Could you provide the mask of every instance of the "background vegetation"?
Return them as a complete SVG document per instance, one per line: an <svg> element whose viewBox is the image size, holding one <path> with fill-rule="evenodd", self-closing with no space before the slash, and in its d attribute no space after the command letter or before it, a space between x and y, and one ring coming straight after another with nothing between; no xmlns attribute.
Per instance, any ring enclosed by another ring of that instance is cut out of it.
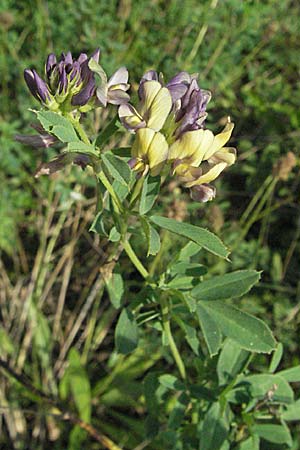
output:
<svg viewBox="0 0 300 450"><path fill-rule="evenodd" d="M0 340L1 355L20 373L45 392L68 400L71 411L83 408L85 395L74 403L70 390L80 387L90 395L95 427L127 449L169 449L163 440L152 445L145 435L145 403L142 383L149 369L169 366L169 371L175 370L167 350L162 347L154 327L147 327L144 340L132 355L125 357L114 353L114 324L119 313L108 300L111 293L104 285L101 270L110 270L105 261L106 242L88 231L95 209L94 182L89 173L73 167L52 178L34 179L33 174L38 164L52 155L52 150L32 150L14 141L14 134L28 132L32 116L28 109L36 106L23 81L23 68L34 67L41 73L48 52L91 52L97 47L101 47L101 63L109 74L122 64L128 67L133 86L147 69L155 68L163 72L167 80L178 71L198 72L200 86L213 92L213 98L209 106L209 127L220 130L229 114L236 125L232 144L238 148L239 160L217 182L217 198L209 204L193 203L186 192L174 184L166 185L157 207L159 213L180 219L186 219L217 232L231 249L231 267L263 269L261 283L242 300L244 310L264 318L285 348L280 369L300 365L299 343L300 275L299 255L300 217L299 193L300 81L299 53L300 49L300 3L290 0L229 0L141 1L67 0L58 3L53 0L2 0L0 7L0 81L1 91L0 114L0 299L1 317ZM96 443L79 432L75 422L65 417L56 417L55 403L50 410L31 393L12 379L0 379L1 448L31 449L100 448ZM122 274L126 274L125 303L133 300L141 282L139 276L126 258L121 257ZM176 241L166 234L164 258L149 260L158 270L170 260ZM189 365L196 378L203 369L207 378L216 365L215 357L204 367L200 354L198 362L190 357ZM269 356L254 356L251 368L259 374L269 362ZM66 372L81 366L81 377L68 388ZM214 274L221 274L228 270L226 264L211 257ZM296 421L292 427L294 439L293 449L300 449L299 426ZM102 116L96 112L91 128L96 132L101 125ZM299 398L299 385L295 384L295 397ZM182 352L189 351L182 342ZM273 448L268 441L264 449Z"/></svg>

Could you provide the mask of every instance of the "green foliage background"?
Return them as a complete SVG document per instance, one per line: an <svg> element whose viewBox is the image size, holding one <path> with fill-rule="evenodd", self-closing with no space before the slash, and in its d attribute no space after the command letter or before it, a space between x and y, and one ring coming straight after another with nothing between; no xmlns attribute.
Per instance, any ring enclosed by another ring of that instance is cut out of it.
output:
<svg viewBox="0 0 300 450"><path fill-rule="evenodd" d="M99 250L98 238L87 233L94 212L94 182L87 174L73 167L53 180L32 178L36 165L52 156L53 150L33 150L14 142L14 134L28 132L32 116L28 109L35 107L34 99L30 96L23 80L23 68L33 67L42 72L48 52L90 53L97 47L101 47L101 63L109 75L122 64L129 69L134 88L144 71L153 68L162 71L167 79L180 70L199 73L200 86L213 92L207 125L215 131L221 128L228 114L236 124L232 145L238 148L239 161L216 183L218 195L213 203L202 205L193 203L186 192L173 185L165 187L156 211L178 218L188 218L193 223L215 230L231 249L231 269L255 268L263 271L261 284L241 301L245 310L264 319L285 347L280 369L300 364L299 347L299 256L300 212L299 199L300 73L299 56L300 46L300 3L290 0L229 0L113 1L93 0L65 1L2 0L0 7L0 83L1 91L0 114L0 228L1 350L10 356L16 368L23 371L38 384L53 392L57 389L56 380L62 378L67 357L71 368L78 363L76 353L67 353L72 346L82 353L81 362L93 383L93 405L101 429L112 437L118 436L128 449L136 448L143 436L141 392L140 381L152 365L173 364L162 348L154 328L147 331L154 338L144 342L132 356L120 359L113 353L113 325L118 313L109 305L107 293L102 298L103 289L97 272L105 253L105 245ZM23 449L31 441L31 448L76 448L76 427L68 443L69 428L58 426L51 417L45 420L42 404L36 416L26 411L31 399L21 403L16 385L14 396L4 384L0 405L12 405L20 416L18 429L13 412L4 408L7 430L0 439L2 448L12 445L13 436L22 436L13 448ZM296 155L297 164L285 179L274 180L273 166L290 151ZM120 261L128 286L125 297L129 303L141 282L126 258ZM228 270L225 263L210 258L214 273L221 274ZM259 372L268 363L265 356L254 357L252 367ZM257 193L258 202L249 216L241 220L246 208ZM98 130L104 117L95 115L91 130ZM299 425L293 431L295 439L294 449L300 448ZM169 262L167 251L163 260L153 262L158 270ZM176 242L173 237L166 243L170 256ZM62 398L68 396L68 389L62 384ZM75 328L76 320L81 313L82 319Z"/></svg>

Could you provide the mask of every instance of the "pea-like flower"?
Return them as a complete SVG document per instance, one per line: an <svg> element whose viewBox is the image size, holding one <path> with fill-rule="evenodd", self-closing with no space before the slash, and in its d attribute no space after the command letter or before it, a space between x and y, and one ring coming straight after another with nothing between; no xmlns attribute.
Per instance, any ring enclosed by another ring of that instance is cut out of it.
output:
<svg viewBox="0 0 300 450"><path fill-rule="evenodd" d="M136 131L136 138L132 147L132 158L129 162L129 164L135 171L142 172L142 175L146 175L150 169L150 175L155 176L159 174L164 165L168 155L168 144L162 133L156 132L152 129L148 128L142 128Z"/></svg>
<svg viewBox="0 0 300 450"><path fill-rule="evenodd" d="M143 83L139 92L140 96L140 103L138 108L136 110L131 104L124 104L119 107L119 116L122 123L126 128L133 132L141 128L149 128L157 132L161 130L172 108L172 98L167 88L162 86L160 82L155 80L150 80Z"/></svg>
<svg viewBox="0 0 300 450"><path fill-rule="evenodd" d="M97 63L101 52L98 48L89 59L85 53L81 53L77 59L73 59L71 52L61 55L59 62L53 53L48 56L45 67L45 73L47 82L40 77L35 70L27 69L24 72L24 77L28 87L33 96L50 109L55 110L59 109L59 104L64 104L64 110L72 110L76 107L82 107L88 103L94 95L95 89L95 81L93 72L89 69L89 60L92 59Z"/></svg>
<svg viewBox="0 0 300 450"><path fill-rule="evenodd" d="M173 168L173 173L177 175L184 186L191 189L192 197L196 200L204 201L211 200L215 195L215 189L208 184L217 178L224 169L234 163L236 158L236 152L234 148L225 146L231 136L234 125L229 119L227 124L222 132L216 135L209 130L202 129L184 132L169 148L168 159L172 162Z"/></svg>
<svg viewBox="0 0 300 450"><path fill-rule="evenodd" d="M121 105L126 103L129 101L130 97L127 91L130 87L130 84L128 84L128 78L129 76L126 67L120 67L107 81L107 76L105 72L101 66L95 61L91 60L89 63L89 68L99 77L100 81L99 85L96 89L96 96L101 106L106 107L108 103L115 105Z"/></svg>

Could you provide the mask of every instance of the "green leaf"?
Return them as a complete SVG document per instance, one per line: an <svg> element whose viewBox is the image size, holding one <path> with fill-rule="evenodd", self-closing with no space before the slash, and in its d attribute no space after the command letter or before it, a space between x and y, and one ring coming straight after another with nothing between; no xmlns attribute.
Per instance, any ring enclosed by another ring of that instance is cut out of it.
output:
<svg viewBox="0 0 300 450"><path fill-rule="evenodd" d="M219 301L201 301L199 304L215 322L218 326L223 334L236 342L240 347L250 351L256 352L269 353L275 348L276 342L268 326L261 320L247 313L245 313L234 307Z"/></svg>
<svg viewBox="0 0 300 450"><path fill-rule="evenodd" d="M91 231L100 235L101 236L108 237L108 234L106 230L105 229L104 222L105 224L105 213L101 211L95 216L94 220L89 229L89 231Z"/></svg>
<svg viewBox="0 0 300 450"><path fill-rule="evenodd" d="M219 403L215 401L211 406L205 415L200 436L200 443L199 450L219 450L224 442L227 436L227 426L225 420L221 416L221 409Z"/></svg>
<svg viewBox="0 0 300 450"><path fill-rule="evenodd" d="M109 241L114 242L119 242L121 238L121 235L115 226L110 230L109 236L108 237Z"/></svg>
<svg viewBox="0 0 300 450"><path fill-rule="evenodd" d="M98 147L102 147L109 139L118 129L117 123L118 119L118 115L116 115L108 124L103 130L101 130L97 137L95 144Z"/></svg>
<svg viewBox="0 0 300 450"><path fill-rule="evenodd" d="M197 244L194 242L191 241L187 243L180 251L177 258L178 261L184 261L188 260L189 261L192 256L194 256L199 253L201 249L199 246L199 244Z"/></svg>
<svg viewBox="0 0 300 450"><path fill-rule="evenodd" d="M37 111L37 117L40 122L45 130L46 131L53 134L60 140L65 143L71 142L80 141L80 140L73 126L68 119L57 113L50 111Z"/></svg>
<svg viewBox="0 0 300 450"><path fill-rule="evenodd" d="M295 421L299 422L300 414L300 400L299 398L296 402L291 404L286 407L285 411L281 414L281 418L287 421Z"/></svg>
<svg viewBox="0 0 300 450"><path fill-rule="evenodd" d="M120 307L122 303L122 299L124 292L124 284L122 276L120 272L120 268L119 267L115 267L115 269L111 276L108 280L105 280L106 286L110 300L115 309L121 308Z"/></svg>
<svg viewBox="0 0 300 450"><path fill-rule="evenodd" d="M67 151L79 153L90 154L98 157L99 155L92 144L87 144L81 141L77 141L75 142L69 142L67 147Z"/></svg>
<svg viewBox="0 0 300 450"><path fill-rule="evenodd" d="M205 275L207 272L207 268L203 265L197 263L181 262L177 262L169 267L170 275L176 275L178 274L190 277L199 277Z"/></svg>
<svg viewBox="0 0 300 450"><path fill-rule="evenodd" d="M238 450L260 450L260 440L258 436L257 435L253 435L239 445Z"/></svg>
<svg viewBox="0 0 300 450"><path fill-rule="evenodd" d="M253 433L258 435L261 438L270 442L277 444L287 444L288 446L292 446L292 438L290 433L287 427L283 425L271 424L257 424L252 427Z"/></svg>
<svg viewBox="0 0 300 450"><path fill-rule="evenodd" d="M15 351L14 344L13 340L11 339L9 335L6 331L1 325L0 328L0 349L2 356L4 353L11 354Z"/></svg>
<svg viewBox="0 0 300 450"><path fill-rule="evenodd" d="M119 157L114 155L110 152L104 152L101 157L104 164L109 174L116 180L123 185L128 186L131 180L131 176L132 172L128 164L123 159Z"/></svg>
<svg viewBox="0 0 300 450"><path fill-rule="evenodd" d="M287 381L290 382L300 382L300 365L287 369L283 370L277 373L277 375L279 375Z"/></svg>
<svg viewBox="0 0 300 450"><path fill-rule="evenodd" d="M173 406L172 410L169 417L168 424L168 428L176 430L179 428L184 418L187 407L190 401L190 399L188 395L184 392L178 397L178 398Z"/></svg>
<svg viewBox="0 0 300 450"><path fill-rule="evenodd" d="M196 309L197 313L198 320L206 343L211 357L218 353L222 342L222 336L219 328L216 321L214 319L206 310L206 309L202 307L202 303L199 302Z"/></svg>
<svg viewBox="0 0 300 450"><path fill-rule="evenodd" d="M248 389L250 392L252 397L261 400L270 398L272 402L281 403L292 403L294 400L294 394L292 389L286 380L281 377L277 375L267 374L256 374L254 375L250 375L239 380L242 384L247 383L249 384Z"/></svg>
<svg viewBox="0 0 300 450"><path fill-rule="evenodd" d="M279 342L272 356L272 359L270 364L269 371L270 373L274 373L276 370L281 360L283 353L283 345L280 343Z"/></svg>
<svg viewBox="0 0 300 450"><path fill-rule="evenodd" d="M230 383L244 368L249 359L250 353L242 349L233 341L229 339L226 339L218 360L217 366L217 370L219 381L219 385L224 385Z"/></svg>
<svg viewBox="0 0 300 450"><path fill-rule="evenodd" d="M175 220L164 217L158 216L151 216L150 219L153 223L167 230L184 237L194 242L200 246L204 248L210 252L220 257L225 258L230 254L227 249L219 238L208 230L189 224L190 223L179 222Z"/></svg>
<svg viewBox="0 0 300 450"><path fill-rule="evenodd" d="M208 280L203 281L192 290L191 294L198 299L207 301L212 300L221 300L236 297L243 295L250 290L253 285L259 281L260 273L253 270L241 270L220 276L216 276Z"/></svg>
<svg viewBox="0 0 300 450"><path fill-rule="evenodd" d="M159 193L160 189L161 178L160 176L152 177L149 175L145 177L142 189L139 208L139 212L141 215L145 215L151 209L155 202Z"/></svg>
<svg viewBox="0 0 300 450"><path fill-rule="evenodd" d="M168 389L182 391L180 390L185 390L185 386L178 378L173 375L169 374L164 374L159 377L159 382L160 384Z"/></svg>
<svg viewBox="0 0 300 450"><path fill-rule="evenodd" d="M179 275L175 277L167 283L168 289L169 289L190 290L195 284L196 283L194 278L192 277L187 277Z"/></svg>
<svg viewBox="0 0 300 450"><path fill-rule="evenodd" d="M118 320L115 331L115 343L117 352L123 354L127 354L133 351L137 347L138 343L138 328L135 320L130 310L124 308L121 313Z"/></svg>
<svg viewBox="0 0 300 450"><path fill-rule="evenodd" d="M81 419L89 423L91 419L91 389L89 380L85 370L81 364L79 352L74 348L72 348L69 353L68 358L69 363L68 372L68 380L73 397Z"/></svg>
<svg viewBox="0 0 300 450"><path fill-rule="evenodd" d="M183 321L182 321L181 325L185 333L185 338L191 348L196 355L199 356L200 352L199 340L196 329L194 327Z"/></svg>
<svg viewBox="0 0 300 450"><path fill-rule="evenodd" d="M151 255L155 255L159 252L161 243L160 240L160 236L158 232L156 231L154 227L152 227L146 217L145 217L140 216L142 217L140 217L143 229L144 232L146 237L148 249L147 254L147 256Z"/></svg>

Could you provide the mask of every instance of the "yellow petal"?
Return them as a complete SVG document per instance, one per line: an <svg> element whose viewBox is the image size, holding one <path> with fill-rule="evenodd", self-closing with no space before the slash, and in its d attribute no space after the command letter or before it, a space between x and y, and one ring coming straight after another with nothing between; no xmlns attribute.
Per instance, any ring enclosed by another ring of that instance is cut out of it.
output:
<svg viewBox="0 0 300 450"><path fill-rule="evenodd" d="M190 164L196 167L200 164L202 160L204 155L207 151L213 141L214 137L212 131L199 129L200 130L190 131L183 133L181 137L172 144L170 148L169 153L168 159L172 160L181 159L187 159Z"/></svg>
<svg viewBox="0 0 300 450"><path fill-rule="evenodd" d="M204 156L203 160L207 160L212 156L218 151L227 143L231 136L233 128L234 128L234 124L230 122L228 122L223 131L215 136L213 141L211 145Z"/></svg>
<svg viewBox="0 0 300 450"><path fill-rule="evenodd" d="M145 158L145 160L148 153L149 148L155 134L154 130L147 128L140 128L142 129L138 129L136 133L136 137L132 147L132 156L134 157Z"/></svg>
<svg viewBox="0 0 300 450"><path fill-rule="evenodd" d="M158 93L162 88L162 86L160 82L156 81L152 80L154 81L147 81L143 83L142 88L142 92L143 100L142 104L141 113L142 115L146 114L144 113L149 110L155 98Z"/></svg>
<svg viewBox="0 0 300 450"><path fill-rule="evenodd" d="M160 133L155 133L155 134L149 148L148 155L148 159L151 173L152 177L158 175L162 168L167 158L168 154L168 144L164 136Z"/></svg>
<svg viewBox="0 0 300 450"><path fill-rule="evenodd" d="M211 164L216 164L220 162L226 162L228 166L229 166L235 163L236 159L236 149L232 147L223 147L223 148L214 154L208 161Z"/></svg>
<svg viewBox="0 0 300 450"><path fill-rule="evenodd" d="M227 167L227 163L223 162L222 162L215 165L209 170L204 174L197 179L191 182L186 183L185 185L186 187L190 187L198 185L205 183L208 183L216 179L223 170Z"/></svg>
<svg viewBox="0 0 300 450"><path fill-rule="evenodd" d="M148 117L147 126L157 131L161 130L171 110L172 106L172 99L168 89L163 87L157 94L150 108L148 113Z"/></svg>

